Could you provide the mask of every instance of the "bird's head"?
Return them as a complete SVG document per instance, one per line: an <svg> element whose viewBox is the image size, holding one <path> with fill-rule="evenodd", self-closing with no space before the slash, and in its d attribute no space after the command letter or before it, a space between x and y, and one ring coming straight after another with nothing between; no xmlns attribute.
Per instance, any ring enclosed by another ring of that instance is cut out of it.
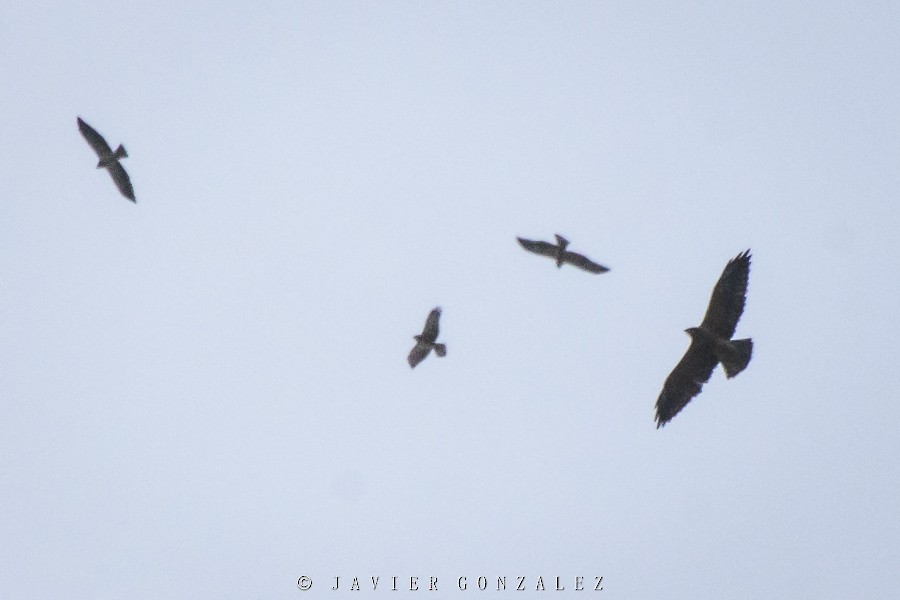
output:
<svg viewBox="0 0 900 600"><path fill-rule="evenodd" d="M415 335L414 334L413 339L417 342L421 342L421 337L423 337L419 334Z"/></svg>
<svg viewBox="0 0 900 600"><path fill-rule="evenodd" d="M558 246L562 249L565 249L569 243L567 239L560 235L559 234L555 234L557 241Z"/></svg>
<svg viewBox="0 0 900 600"><path fill-rule="evenodd" d="M701 332L700 328L696 327L692 327L684 330L689 336L693 339L698 336Z"/></svg>

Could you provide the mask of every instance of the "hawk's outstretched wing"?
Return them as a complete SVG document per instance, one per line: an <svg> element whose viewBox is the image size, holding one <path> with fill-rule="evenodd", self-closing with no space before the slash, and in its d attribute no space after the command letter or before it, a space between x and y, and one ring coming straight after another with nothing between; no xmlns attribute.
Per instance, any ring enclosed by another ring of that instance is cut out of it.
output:
<svg viewBox="0 0 900 600"><path fill-rule="evenodd" d="M557 256L558 246L544 241L537 241L529 240L517 237L518 241L523 248L531 252L541 255L555 258Z"/></svg>
<svg viewBox="0 0 900 600"><path fill-rule="evenodd" d="M413 368L427 357L431 349L431 344L423 342L417 342L408 355L408 362L411 368Z"/></svg>
<svg viewBox="0 0 900 600"><path fill-rule="evenodd" d="M700 393L703 384L707 382L718 362L711 348L707 345L703 345L692 339L691 344L682 358L667 378L662 391L656 403L656 414L657 428L663 426L682 410L692 399Z"/></svg>
<svg viewBox="0 0 900 600"><path fill-rule="evenodd" d="M108 167L109 172L121 193L131 201L136 203L134 192L130 179L127 173L120 163L117 161Z"/></svg>
<svg viewBox="0 0 900 600"><path fill-rule="evenodd" d="M749 249L727 263L712 293L708 308L700 327L709 331L722 338L729 339L733 336L738 322L744 309L748 284L751 254Z"/></svg>
<svg viewBox="0 0 900 600"><path fill-rule="evenodd" d="M436 306L430 313L427 318L421 335L422 341L432 343L436 340L439 334L439 321L441 313L441 308Z"/></svg>
<svg viewBox="0 0 900 600"><path fill-rule="evenodd" d="M564 261L586 271L597 274L603 273L609 271L609 268L597 263L578 253L566 251L563 256Z"/></svg>
<svg viewBox="0 0 900 600"><path fill-rule="evenodd" d="M112 152L110 147L101 135L78 116L77 121L80 132L95 152L100 158L107 156Z"/></svg>

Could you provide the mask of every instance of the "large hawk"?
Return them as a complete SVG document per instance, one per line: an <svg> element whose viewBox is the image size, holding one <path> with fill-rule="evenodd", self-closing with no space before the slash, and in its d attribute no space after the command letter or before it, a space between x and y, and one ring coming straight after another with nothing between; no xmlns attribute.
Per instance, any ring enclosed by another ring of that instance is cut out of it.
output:
<svg viewBox="0 0 900 600"><path fill-rule="evenodd" d="M422 333L413 337L417 342L408 355L408 362L411 368L413 368L428 356L432 348L440 358L446 355L446 345L442 343L435 343L439 333L439 321L441 313L441 307L436 307L430 313L426 320Z"/></svg>
<svg viewBox="0 0 900 600"><path fill-rule="evenodd" d="M106 168L122 194L132 202L136 202L133 188L128 175L120 163L120 159L128 156L124 146L120 144L114 153L103 137L79 117L77 119L79 130L100 159L96 168Z"/></svg>
<svg viewBox="0 0 900 600"><path fill-rule="evenodd" d="M609 268L594 262L580 254L565 250L569 243L569 241L560 235L556 233L557 244L553 244L543 241L537 241L529 240L517 237L518 241L523 248L534 253L552 258L556 261L557 267L560 268L564 263L568 263L586 271L597 274L603 273L609 271Z"/></svg>
<svg viewBox="0 0 900 600"><path fill-rule="evenodd" d="M734 377L746 368L751 358L753 346L752 339L731 339L745 305L751 256L747 250L728 262L713 291L706 314L700 326L686 329L691 338L691 343L685 354L666 380L656 404L657 429L666 424L696 396L701 392L702 385L708 381L717 364L721 363L728 378Z"/></svg>

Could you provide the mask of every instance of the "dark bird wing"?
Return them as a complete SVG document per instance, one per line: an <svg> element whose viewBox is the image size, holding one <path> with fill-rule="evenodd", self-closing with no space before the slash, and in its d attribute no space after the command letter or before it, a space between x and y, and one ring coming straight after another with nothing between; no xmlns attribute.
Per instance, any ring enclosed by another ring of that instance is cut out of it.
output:
<svg viewBox="0 0 900 600"><path fill-rule="evenodd" d="M108 167L109 172L121 193L127 198L136 203L134 192L130 179L127 173L120 163L116 161Z"/></svg>
<svg viewBox="0 0 900 600"><path fill-rule="evenodd" d="M700 327L726 339L730 339L733 335L745 305L751 257L749 249L728 262L713 291L707 311Z"/></svg>
<svg viewBox="0 0 900 600"><path fill-rule="evenodd" d="M438 336L439 332L439 321L441 313L441 307L437 307L432 310L427 318L421 335L422 341L430 343L434 342Z"/></svg>
<svg viewBox="0 0 900 600"><path fill-rule="evenodd" d="M517 237L519 244L525 249L531 252L541 255L555 258L558 250L558 246L544 241L533 241Z"/></svg>
<svg viewBox="0 0 900 600"><path fill-rule="evenodd" d="M77 119L80 132L99 157L105 156L111 154L111 149L103 137L95 130L79 117Z"/></svg>
<svg viewBox="0 0 900 600"><path fill-rule="evenodd" d="M691 400L701 392L703 384L707 382L718 362L711 348L707 345L702 345L692 339L691 344L685 354L667 378L656 404L656 414L657 428L663 426L682 410Z"/></svg>
<svg viewBox="0 0 900 600"><path fill-rule="evenodd" d="M431 344L421 342L417 342L408 355L408 362L411 368L413 368L427 357L431 349Z"/></svg>
<svg viewBox="0 0 900 600"><path fill-rule="evenodd" d="M609 268L594 262L582 255L577 253L566 251L563 256L564 261L586 271L597 274L609 271Z"/></svg>

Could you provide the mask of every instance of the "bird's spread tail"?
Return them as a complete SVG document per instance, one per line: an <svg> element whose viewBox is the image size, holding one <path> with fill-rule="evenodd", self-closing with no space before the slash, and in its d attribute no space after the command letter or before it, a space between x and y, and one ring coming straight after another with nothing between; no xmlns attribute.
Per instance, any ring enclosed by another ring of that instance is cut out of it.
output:
<svg viewBox="0 0 900 600"><path fill-rule="evenodd" d="M437 343L435 344L434 345L434 349L436 353L439 357L444 357L446 354L446 345L442 343Z"/></svg>
<svg viewBox="0 0 900 600"><path fill-rule="evenodd" d="M752 356L753 343L751 338L732 340L725 345L719 347L718 356L728 378L734 377L746 368Z"/></svg>
<svg viewBox="0 0 900 600"><path fill-rule="evenodd" d="M114 154L114 155L117 159L122 158L128 157L126 150L123 145L120 144L116 150Z"/></svg>

